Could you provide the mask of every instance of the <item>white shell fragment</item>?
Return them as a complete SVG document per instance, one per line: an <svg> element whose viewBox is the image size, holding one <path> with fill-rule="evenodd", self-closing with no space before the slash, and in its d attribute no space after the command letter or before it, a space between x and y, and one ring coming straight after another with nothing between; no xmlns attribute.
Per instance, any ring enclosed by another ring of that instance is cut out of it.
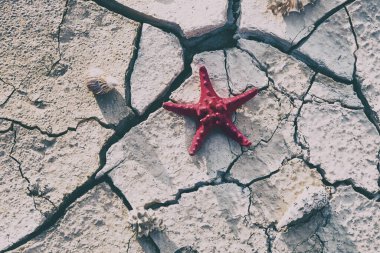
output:
<svg viewBox="0 0 380 253"><path fill-rule="evenodd" d="M304 8L305 6L309 4L313 4L316 0L269 0L268 7L269 11L270 9L274 15L278 15L280 13L284 16L288 15L291 12L301 12Z"/></svg>
<svg viewBox="0 0 380 253"><path fill-rule="evenodd" d="M98 68L92 67L93 68L89 68L88 73L86 80L86 84L89 90L93 92L96 95L103 95L108 93L115 88L118 84L118 80L114 77L109 75L105 77L104 71Z"/></svg>
<svg viewBox="0 0 380 253"><path fill-rule="evenodd" d="M307 187L299 196L295 201L288 209L283 216L279 221L276 228L280 229L290 225L297 221L298 221L309 216L314 212L321 209L326 206L329 202L329 194L324 187L316 187Z"/></svg>
<svg viewBox="0 0 380 253"><path fill-rule="evenodd" d="M164 225L163 224L163 220L156 217L155 216L152 210L146 210L142 208L138 208L131 211L130 210L130 215L128 218L128 222L133 230L139 238L144 236L148 236L151 232L156 231L161 231L165 229Z"/></svg>

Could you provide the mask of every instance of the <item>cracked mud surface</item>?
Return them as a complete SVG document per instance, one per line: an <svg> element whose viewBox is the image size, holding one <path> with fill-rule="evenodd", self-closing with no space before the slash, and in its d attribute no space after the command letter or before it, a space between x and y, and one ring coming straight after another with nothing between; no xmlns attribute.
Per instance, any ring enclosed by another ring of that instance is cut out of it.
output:
<svg viewBox="0 0 380 253"><path fill-rule="evenodd" d="M148 4L141 0L102 0L20 1L0 0L0 90L0 252L178 252L300 252L380 252L380 201L380 87L379 4L375 1L353 0L320 0L286 16L275 15L267 9L268 0L155 0ZM162 101L193 103L199 99L198 68L206 65L216 92L223 97L235 96L254 86L260 89L259 95L239 108L233 116L234 124L253 142L249 148L242 148L218 130L210 134L196 155L189 157L187 150L196 129L193 119L180 117L162 108ZM141 219L148 223L151 218L162 220L163 230L154 230L148 236L138 237L129 222L133 209L147 208L150 216ZM104 78L111 77L118 86L105 96L94 96L85 85L90 68L100 68Z"/></svg>

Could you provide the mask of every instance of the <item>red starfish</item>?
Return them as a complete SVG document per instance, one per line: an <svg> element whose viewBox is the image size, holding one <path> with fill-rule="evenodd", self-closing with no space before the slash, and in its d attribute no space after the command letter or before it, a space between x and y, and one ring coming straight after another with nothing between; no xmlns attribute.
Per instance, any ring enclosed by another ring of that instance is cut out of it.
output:
<svg viewBox="0 0 380 253"><path fill-rule="evenodd" d="M244 93L234 97L228 98L222 98L217 95L212 86L206 69L203 65L199 70L201 91L200 99L197 104L179 104L168 102L163 103L163 107L168 110L180 115L190 116L197 119L198 123L197 130L188 151L190 155L193 155L200 149L201 145L209 131L213 128L217 126L222 129L225 133L241 145L244 146L250 146L251 142L237 129L231 119L232 113L240 106L251 99L258 93L258 89L254 88Z"/></svg>

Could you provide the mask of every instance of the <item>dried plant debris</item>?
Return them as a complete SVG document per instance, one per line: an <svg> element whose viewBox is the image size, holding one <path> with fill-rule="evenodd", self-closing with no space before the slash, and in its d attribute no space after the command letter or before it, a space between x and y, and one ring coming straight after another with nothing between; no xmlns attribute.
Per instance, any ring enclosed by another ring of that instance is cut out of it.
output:
<svg viewBox="0 0 380 253"><path fill-rule="evenodd" d="M307 4L313 4L317 1L315 0L269 0L268 7L269 11L270 9L274 15L282 14L282 16L286 16L287 15L291 12L301 12Z"/></svg>
<svg viewBox="0 0 380 253"><path fill-rule="evenodd" d="M175 251L174 253L198 253L198 251L189 246L185 246L187 247L183 247Z"/></svg>
<svg viewBox="0 0 380 253"><path fill-rule="evenodd" d="M288 209L283 216L278 222L277 227L279 229L290 226L296 222L307 218L314 214L317 211L323 208L328 205L329 201L329 194L327 190L323 187L307 187L302 193Z"/></svg>
<svg viewBox="0 0 380 253"><path fill-rule="evenodd" d="M101 69L93 67L92 67L90 68L89 68L87 76L85 81L88 89L94 93L96 95L103 95L110 92L118 86L118 80L114 77L110 75L105 75L104 71Z"/></svg>
<svg viewBox="0 0 380 253"><path fill-rule="evenodd" d="M135 209L130 212L130 216L128 217L128 221L131 226L133 231L136 233L137 237L139 237L148 236L151 232L156 231L161 231L165 229L162 219L155 217L152 210L146 210L142 208L137 208L139 209Z"/></svg>

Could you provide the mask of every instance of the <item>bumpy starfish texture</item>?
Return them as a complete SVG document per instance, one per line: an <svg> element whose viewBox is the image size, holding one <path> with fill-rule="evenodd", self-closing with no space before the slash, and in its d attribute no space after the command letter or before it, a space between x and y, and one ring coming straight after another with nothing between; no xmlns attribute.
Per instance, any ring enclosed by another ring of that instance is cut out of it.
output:
<svg viewBox="0 0 380 253"><path fill-rule="evenodd" d="M222 98L217 95L211 84L206 68L203 66L199 69L201 93L199 102L196 104L180 104L169 102L162 103L164 108L177 114L195 118L198 122L197 130L190 146L188 150L190 155L194 155L200 148L206 136L213 128L218 127L226 134L241 145L244 146L250 146L251 142L240 132L231 120L232 113L240 106L248 101L258 93L258 89L254 88L244 93L234 97L228 98Z"/></svg>

